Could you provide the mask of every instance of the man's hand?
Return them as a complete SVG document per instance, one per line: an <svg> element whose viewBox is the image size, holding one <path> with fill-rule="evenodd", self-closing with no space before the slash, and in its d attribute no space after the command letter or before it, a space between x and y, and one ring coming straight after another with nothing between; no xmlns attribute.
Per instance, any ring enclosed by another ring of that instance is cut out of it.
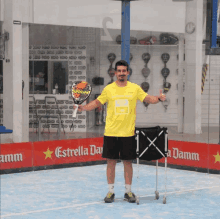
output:
<svg viewBox="0 0 220 219"><path fill-rule="evenodd" d="M165 101L166 99L166 95L162 93L162 89L160 89L160 94L158 98L162 101Z"/></svg>
<svg viewBox="0 0 220 219"><path fill-rule="evenodd" d="M79 112L86 111L90 111L98 107L102 106L101 102L100 101L96 99L97 100L94 100L87 104L83 106L82 105L78 105L78 110ZM73 109L77 108L75 107L77 106L73 105Z"/></svg>
<svg viewBox="0 0 220 219"><path fill-rule="evenodd" d="M78 111L81 112L83 111L83 106L82 105L78 105ZM75 107L77 106L73 105L73 109L77 108Z"/></svg>

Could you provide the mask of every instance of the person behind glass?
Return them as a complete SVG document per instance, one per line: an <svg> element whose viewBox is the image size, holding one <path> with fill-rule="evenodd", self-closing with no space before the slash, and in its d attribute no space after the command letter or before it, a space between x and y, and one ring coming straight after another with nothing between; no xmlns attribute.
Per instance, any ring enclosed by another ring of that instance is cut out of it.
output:
<svg viewBox="0 0 220 219"><path fill-rule="evenodd" d="M47 85L45 77L45 73L41 72L38 72L38 73L35 78L34 81L35 79L35 91L39 92L37 93L42 92L47 93Z"/></svg>
<svg viewBox="0 0 220 219"><path fill-rule="evenodd" d="M124 199L131 203L136 202L136 197L134 193L132 193L131 189L133 173L132 160L136 159L135 125L136 115L136 106L137 100L143 101L147 103L154 104L158 103L160 101L165 101L166 97L160 89L160 96L151 96L144 92L140 86L127 80L129 74L128 70L129 66L127 62L122 59L115 64L115 75L117 79L116 81L106 86L98 98L83 106L79 105L78 111L89 111L101 106L107 102L107 115L104 136L104 140L102 157L107 159L107 179L109 190L104 200L107 204L113 202L115 197L114 189L115 175L115 170L116 164L119 159L123 161L124 167L125 189Z"/></svg>

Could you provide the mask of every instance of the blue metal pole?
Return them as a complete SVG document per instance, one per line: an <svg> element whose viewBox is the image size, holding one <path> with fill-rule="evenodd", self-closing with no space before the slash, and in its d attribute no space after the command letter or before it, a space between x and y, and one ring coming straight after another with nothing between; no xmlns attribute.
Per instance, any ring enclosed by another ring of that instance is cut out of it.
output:
<svg viewBox="0 0 220 219"><path fill-rule="evenodd" d="M130 59L129 61L130 55L130 1L127 1L123 0L122 3L122 19L121 36L121 59L124 60L130 65ZM129 81L130 76L129 74L128 79Z"/></svg>
<svg viewBox="0 0 220 219"><path fill-rule="evenodd" d="M217 28L218 16L217 18L218 12L218 0L212 0L212 33L211 44L211 48L216 48L217 46Z"/></svg>

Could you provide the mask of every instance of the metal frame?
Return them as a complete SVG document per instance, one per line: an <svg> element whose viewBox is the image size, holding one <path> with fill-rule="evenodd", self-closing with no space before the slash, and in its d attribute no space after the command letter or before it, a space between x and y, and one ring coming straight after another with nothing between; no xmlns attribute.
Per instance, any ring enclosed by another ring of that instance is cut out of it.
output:
<svg viewBox="0 0 220 219"><path fill-rule="evenodd" d="M36 118L33 118L33 122L30 122L29 120L29 124L36 124L36 133L39 132L39 117L37 112L36 101L34 96L29 96L29 110L31 110L35 113L33 113ZM34 99L32 100L31 101L34 101L32 102L34 103L30 104L30 98ZM34 127L33 128L34 130Z"/></svg>
<svg viewBox="0 0 220 219"><path fill-rule="evenodd" d="M38 136L38 141L42 140L40 139L40 135L41 121L42 118L48 118L46 119L51 118L57 118L59 122L58 128L57 133L58 131L58 138L60 139L61 124L61 120L59 116L60 115L44 115L39 117L39 121ZM43 134L43 131L42 132Z"/></svg>
<svg viewBox="0 0 220 219"><path fill-rule="evenodd" d="M137 194L137 198L136 202L138 205L140 201L139 198L139 160L142 155L147 152L148 148L152 146L152 144L165 159L165 193L163 199L163 204L166 204L166 198L167 190L166 186L167 180L167 159L168 147L167 143L168 137L168 130L166 131L165 136L165 154L162 153L157 147L154 143L154 141L165 131L163 130L161 131L157 137L153 140L147 139L150 141L150 145L148 146L146 146L146 148L142 153L140 156L139 151L139 139L140 131L138 130L136 130L137 149L136 151L137 157L138 177L137 175L138 182L137 185L138 185ZM156 182L155 199L159 200L159 193L157 189L158 189L158 160L156 160ZM143 132L142 134L144 134Z"/></svg>
<svg viewBox="0 0 220 219"><path fill-rule="evenodd" d="M48 131L50 134L50 124L48 123L48 119L51 118L58 118L59 124L57 132L60 133L61 126L62 124L63 131L65 134L64 124L63 126L63 121L61 119L61 113L59 107L57 103L57 101L56 97L52 96L45 96L45 105L46 115L42 116L39 118L39 122L40 122L41 118L45 118L47 119L46 123L48 127ZM57 115L53 114L54 115L51 115L50 110L51 110L47 103L47 99L53 99L53 100L55 104L53 104L57 107L53 110L57 110ZM43 129L42 134L44 131L44 126ZM40 124L39 125L40 127Z"/></svg>

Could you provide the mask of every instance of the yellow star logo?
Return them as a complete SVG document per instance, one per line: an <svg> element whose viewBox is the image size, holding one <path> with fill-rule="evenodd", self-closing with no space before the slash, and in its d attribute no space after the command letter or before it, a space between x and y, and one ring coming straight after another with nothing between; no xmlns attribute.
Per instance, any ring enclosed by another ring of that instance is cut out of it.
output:
<svg viewBox="0 0 220 219"><path fill-rule="evenodd" d="M220 162L220 156L218 151L217 155L213 155L215 158L215 163L218 162Z"/></svg>
<svg viewBox="0 0 220 219"><path fill-rule="evenodd" d="M46 152L42 152L46 155L45 159L50 158L52 159L51 155L53 152L54 151L50 151L49 148L48 148Z"/></svg>

